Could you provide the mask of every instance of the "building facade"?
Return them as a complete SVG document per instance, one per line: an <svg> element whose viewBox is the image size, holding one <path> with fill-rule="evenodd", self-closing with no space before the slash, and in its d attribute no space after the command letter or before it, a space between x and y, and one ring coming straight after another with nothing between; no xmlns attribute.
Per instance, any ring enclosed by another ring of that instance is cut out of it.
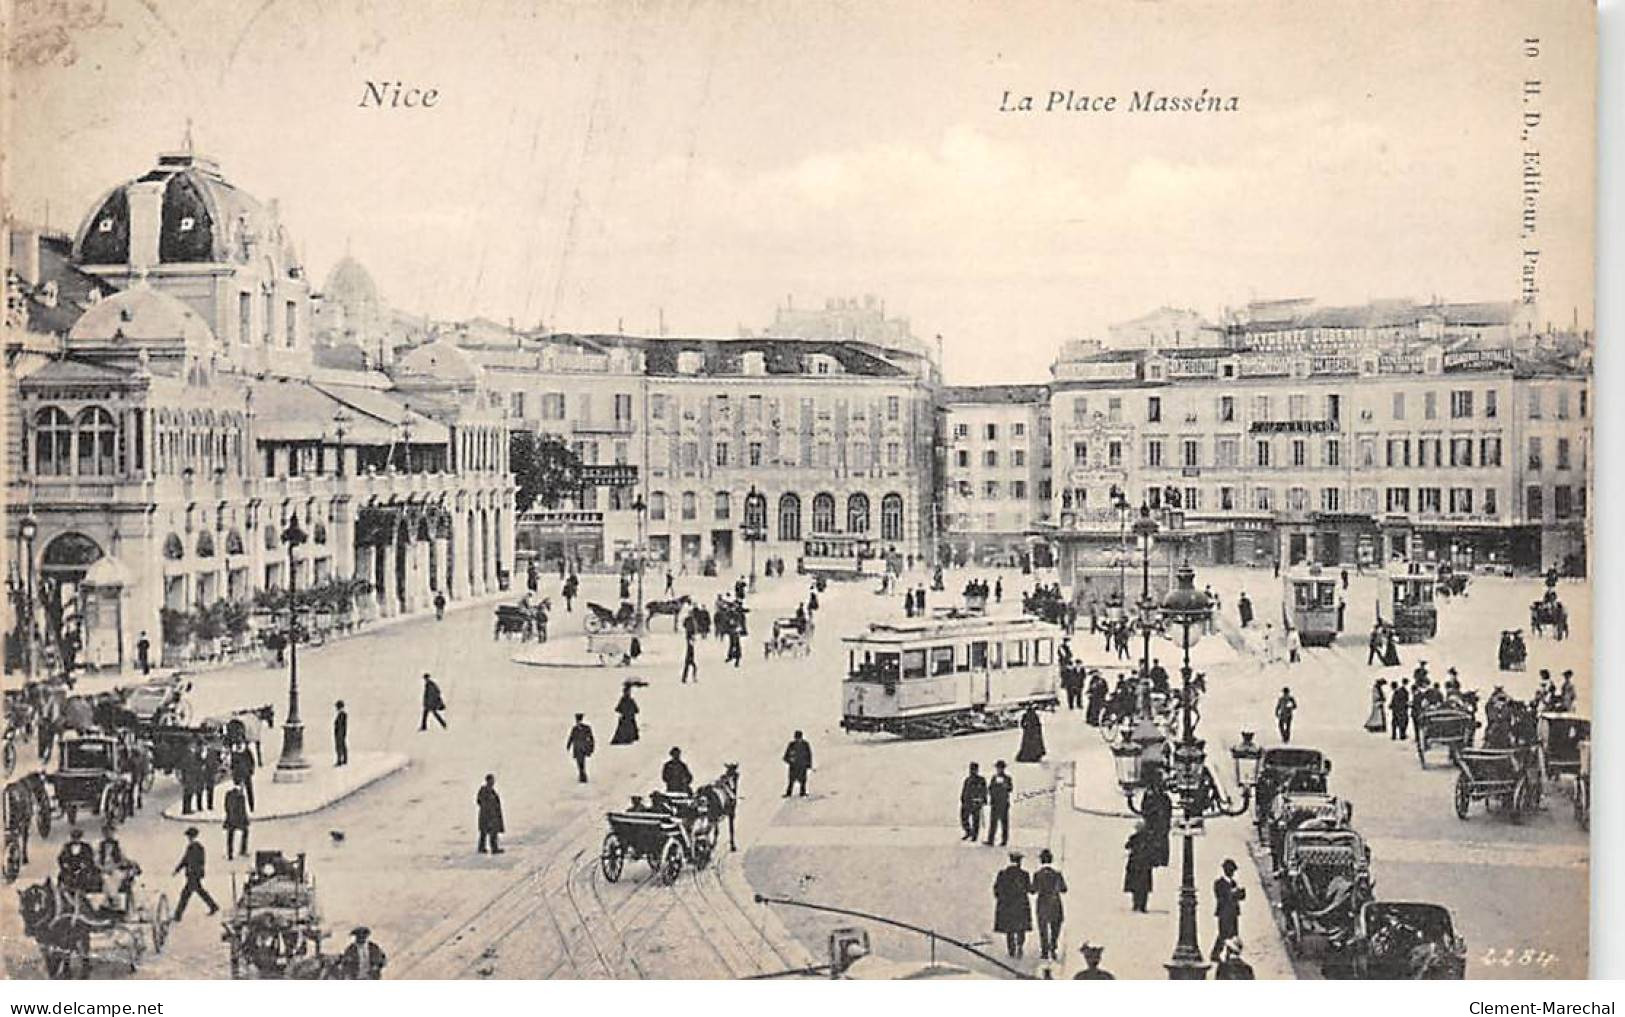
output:
<svg viewBox="0 0 1625 1017"><path fill-rule="evenodd" d="M945 388L942 393L947 438L942 519L944 534L939 554L956 562L1048 565L1048 542L1036 539L1035 527L1050 521L1053 503L1050 402L1048 387L1041 385L995 385Z"/></svg>
<svg viewBox="0 0 1625 1017"><path fill-rule="evenodd" d="M1337 349L1318 345L1258 350L1219 348L1107 353L1056 364L1052 395L1057 537L1079 559L1116 541L1120 511L1109 494L1114 486L1152 507L1178 510L1188 551L1208 561L1264 564L1275 560L1354 564L1411 558L1543 568L1584 553L1585 487L1589 463L1588 375L1571 359L1543 357L1472 337L1398 344L1360 341Z"/></svg>
<svg viewBox="0 0 1625 1017"><path fill-rule="evenodd" d="M323 369L312 355L310 289L274 211L227 183L213 162L189 151L162 155L153 171L111 190L98 201L71 244L73 267L112 292L87 304L50 355L8 374L14 413L7 448L7 542L13 563L8 665L76 648L81 662L94 667L131 668L138 640L146 633L155 655L171 661L195 648L182 644L180 619L228 604L249 612L262 592L364 579L360 609L381 615L430 609L435 592L454 600L496 591L512 561L512 486L506 470L506 424L499 409L473 401L450 408L427 393L415 409L381 373ZM304 543L285 540L297 521Z"/></svg>

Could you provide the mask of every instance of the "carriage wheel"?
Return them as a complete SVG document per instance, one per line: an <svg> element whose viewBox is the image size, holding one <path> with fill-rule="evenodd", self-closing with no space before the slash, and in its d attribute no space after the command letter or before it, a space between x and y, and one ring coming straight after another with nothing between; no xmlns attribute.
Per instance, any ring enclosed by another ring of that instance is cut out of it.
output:
<svg viewBox="0 0 1625 1017"><path fill-rule="evenodd" d="M584 621L584 628L587 633L597 633L603 631L604 627L603 621L595 614L588 614Z"/></svg>
<svg viewBox="0 0 1625 1017"><path fill-rule="evenodd" d="M1459 774L1454 793L1454 801L1455 811L1459 819L1464 820L1468 818L1471 800L1469 785L1466 774Z"/></svg>
<svg viewBox="0 0 1625 1017"><path fill-rule="evenodd" d="M603 843L600 860L602 873L607 881L612 883L617 882L621 875L624 864L624 852L619 839L615 833L609 833Z"/></svg>
<svg viewBox="0 0 1625 1017"><path fill-rule="evenodd" d="M189 726L192 716L192 708L190 702L183 700L174 708L173 715L175 724L179 726Z"/></svg>
<svg viewBox="0 0 1625 1017"><path fill-rule="evenodd" d="M713 824L702 830L696 832L694 851L694 863L697 868L703 869L713 860L720 837L720 829L718 825Z"/></svg>
<svg viewBox="0 0 1625 1017"><path fill-rule="evenodd" d="M155 953L161 953L167 941L172 916L167 895L160 893L156 903L156 912L153 918L152 927L152 939Z"/></svg>
<svg viewBox="0 0 1625 1017"><path fill-rule="evenodd" d="M5 882L14 882L20 873L21 865L21 850L20 845L15 838L8 836L5 842L3 874ZM1577 802L1575 813L1579 814L1579 807Z"/></svg>
<svg viewBox="0 0 1625 1017"><path fill-rule="evenodd" d="M675 883L681 872L683 864L683 854L681 846L675 838L666 841L658 862L658 871L662 885L670 886Z"/></svg>
<svg viewBox="0 0 1625 1017"><path fill-rule="evenodd" d="M109 784L103 791L99 805L98 812L106 823L115 825L124 818L122 814L123 799L118 786Z"/></svg>

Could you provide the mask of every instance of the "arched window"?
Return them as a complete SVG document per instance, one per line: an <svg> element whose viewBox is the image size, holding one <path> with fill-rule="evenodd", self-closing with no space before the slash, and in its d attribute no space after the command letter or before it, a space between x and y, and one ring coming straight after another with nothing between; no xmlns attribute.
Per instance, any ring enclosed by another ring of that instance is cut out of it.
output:
<svg viewBox="0 0 1625 1017"><path fill-rule="evenodd" d="M116 472L117 428L112 415L105 409L98 407L90 407L81 412L77 420L78 474L84 476L110 476Z"/></svg>
<svg viewBox="0 0 1625 1017"><path fill-rule="evenodd" d="M215 553L215 544L211 533L207 529L199 532L196 548L196 555L200 558L212 558Z"/></svg>
<svg viewBox="0 0 1625 1017"><path fill-rule="evenodd" d="M882 502L881 539L889 541L900 541L904 539L904 530L903 499L901 495L893 493L885 496Z"/></svg>
<svg viewBox="0 0 1625 1017"><path fill-rule="evenodd" d="M867 533L870 527L870 502L865 494L858 492L849 496L847 512L847 531L854 534Z"/></svg>
<svg viewBox="0 0 1625 1017"><path fill-rule="evenodd" d="M812 503L812 533L817 534L833 533L835 527L835 502L833 496L828 493L818 493Z"/></svg>
<svg viewBox="0 0 1625 1017"><path fill-rule="evenodd" d="M70 473L71 459L72 431L70 421L66 413L55 407L46 407L35 416L35 473L41 476L66 476Z"/></svg>
<svg viewBox="0 0 1625 1017"><path fill-rule="evenodd" d="M181 560L185 554L184 545L178 534L170 533L165 539L163 550L164 557L169 560Z"/></svg>
<svg viewBox="0 0 1625 1017"><path fill-rule="evenodd" d="M792 493L786 493L781 498L779 504L779 541L799 541L801 537L801 505L798 497Z"/></svg>
<svg viewBox="0 0 1625 1017"><path fill-rule="evenodd" d="M767 503L765 496L758 491L751 495L747 495L745 507L745 527L747 531L756 535L753 539L759 540L765 538L767 527L766 509Z"/></svg>

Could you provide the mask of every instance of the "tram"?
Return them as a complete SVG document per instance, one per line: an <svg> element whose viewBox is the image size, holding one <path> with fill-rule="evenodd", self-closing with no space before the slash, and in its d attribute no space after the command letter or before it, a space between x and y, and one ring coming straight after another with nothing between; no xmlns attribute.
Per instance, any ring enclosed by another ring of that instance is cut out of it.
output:
<svg viewBox="0 0 1625 1017"><path fill-rule="evenodd" d="M850 659L843 688L842 728L850 732L883 732L910 738L936 737L1015 726L1026 707L1053 709L1058 701L1059 673L1056 657L1057 629L1028 616L953 617L872 623L865 634L844 638Z"/></svg>
<svg viewBox="0 0 1625 1017"><path fill-rule="evenodd" d="M1430 563L1408 562L1392 565L1387 575L1390 596L1388 620L1394 630L1396 640L1401 643L1417 643L1437 635L1437 611L1435 595L1438 580L1436 567ZM1383 614L1379 606L1379 618Z"/></svg>
<svg viewBox="0 0 1625 1017"><path fill-rule="evenodd" d="M831 579L856 579L881 576L886 570L885 558L870 539L863 537L831 534L812 537L804 542L800 570L803 574Z"/></svg>
<svg viewBox="0 0 1625 1017"><path fill-rule="evenodd" d="M1325 574L1319 564L1294 566L1283 572L1283 600L1292 626L1298 630L1301 643L1307 646L1326 646L1331 644L1339 633L1337 602L1338 576Z"/></svg>

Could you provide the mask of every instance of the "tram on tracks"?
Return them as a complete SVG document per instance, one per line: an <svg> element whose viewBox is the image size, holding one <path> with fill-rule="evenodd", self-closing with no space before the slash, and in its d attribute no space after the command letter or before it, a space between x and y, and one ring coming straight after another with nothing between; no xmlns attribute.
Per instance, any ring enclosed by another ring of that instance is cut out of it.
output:
<svg viewBox="0 0 1625 1017"><path fill-rule="evenodd" d="M871 624L865 634L845 638L849 664L843 687L842 727L849 732L882 732L909 738L926 738L1013 727L1027 708L1054 709L1060 680L1056 654L1059 631L1030 616L950 616Z"/></svg>
<svg viewBox="0 0 1625 1017"><path fill-rule="evenodd" d="M1437 609L1435 598L1438 581L1437 568L1430 563L1418 561L1392 565L1386 577L1390 595L1387 621L1393 628L1397 641L1401 643L1418 643L1434 637L1437 633ZM1379 603L1378 616L1382 618L1383 612Z"/></svg>
<svg viewBox="0 0 1625 1017"><path fill-rule="evenodd" d="M806 575L831 579L857 579L879 577L887 570L886 558L867 537L830 534L815 536L804 541L800 569Z"/></svg>
<svg viewBox="0 0 1625 1017"><path fill-rule="evenodd" d="M1283 572L1283 600L1291 626L1297 629L1302 644L1306 646L1327 646L1333 643L1339 633L1337 605L1338 595L1338 576L1325 573L1319 564L1295 566Z"/></svg>

